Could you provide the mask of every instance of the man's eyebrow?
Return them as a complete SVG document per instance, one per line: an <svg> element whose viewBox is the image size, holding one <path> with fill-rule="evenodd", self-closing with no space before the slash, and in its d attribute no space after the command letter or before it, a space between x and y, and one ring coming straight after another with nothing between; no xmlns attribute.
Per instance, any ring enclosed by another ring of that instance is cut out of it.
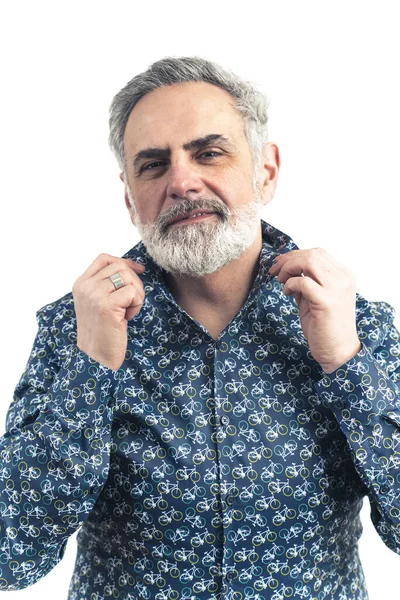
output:
<svg viewBox="0 0 400 600"><path fill-rule="evenodd" d="M210 135L195 139L183 145L183 150L192 150L201 148L217 142L220 143L229 148L234 149L233 143L225 136L221 134L208 134ZM171 152L169 147L167 148L146 148L140 151L135 155L133 163L134 168L138 166L140 162L144 159L169 158Z"/></svg>
<svg viewBox="0 0 400 600"><path fill-rule="evenodd" d="M222 143L233 148L233 145L228 138L221 134L209 134L209 135L193 140L188 143L183 145L183 150L189 150L198 149L209 145L215 142Z"/></svg>

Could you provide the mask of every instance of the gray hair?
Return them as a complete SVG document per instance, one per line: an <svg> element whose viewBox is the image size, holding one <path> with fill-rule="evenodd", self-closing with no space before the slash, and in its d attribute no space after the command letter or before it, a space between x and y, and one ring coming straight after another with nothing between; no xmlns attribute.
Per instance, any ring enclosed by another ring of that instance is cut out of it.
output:
<svg viewBox="0 0 400 600"><path fill-rule="evenodd" d="M235 100L236 107L243 117L245 133L254 161L255 170L261 165L262 149L264 144L268 141L267 115L268 99L250 83L243 80L233 73L212 62L199 57L166 57L154 63L144 72L137 75L126 84L114 97L110 106L109 131L109 145L115 156L122 171L126 174L126 166L124 146L124 134L129 115L139 100L148 93L158 88L179 83L192 82L207 82L220 87L229 92Z"/></svg>

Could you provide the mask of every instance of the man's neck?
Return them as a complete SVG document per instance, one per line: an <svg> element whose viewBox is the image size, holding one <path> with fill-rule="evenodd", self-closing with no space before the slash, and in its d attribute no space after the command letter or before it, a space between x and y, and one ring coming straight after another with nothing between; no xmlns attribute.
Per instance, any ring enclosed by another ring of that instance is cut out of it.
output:
<svg viewBox="0 0 400 600"><path fill-rule="evenodd" d="M192 277L182 277L169 274L165 274L165 281L176 301L188 314L201 323L212 333L211 328L216 333L224 328L240 310L244 304L251 290L258 271L260 254L262 247L262 231L260 225L260 230L255 241L238 259L229 263L216 272L209 275L196 278Z"/></svg>

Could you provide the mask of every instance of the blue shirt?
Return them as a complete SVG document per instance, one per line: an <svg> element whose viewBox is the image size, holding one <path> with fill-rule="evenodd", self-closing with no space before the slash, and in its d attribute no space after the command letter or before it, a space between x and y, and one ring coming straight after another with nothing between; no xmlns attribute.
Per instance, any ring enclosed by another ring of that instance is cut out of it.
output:
<svg viewBox="0 0 400 600"><path fill-rule="evenodd" d="M122 367L115 372L85 354L76 345L76 319L72 292L37 311L38 332L6 417L6 432L0 439L0 590L21 590L42 578L62 559L69 536L78 530L76 562L69 589L68 600L140 600L280 600L287 598L314 600L366 600L367 593L357 545L362 530L359 515L364 496L370 496L372 523L387 546L400 553L400 336L393 323L394 309L384 301L372 302L356 294L355 318L362 350L330 375L313 358L301 327L295 298L283 294L283 285L268 274L275 256L298 248L289 236L261 220L263 240L257 276L245 304L217 339L178 305L166 285L162 270L155 265L141 242L124 255L147 266L141 277L147 297L139 314L128 323L128 347Z"/></svg>

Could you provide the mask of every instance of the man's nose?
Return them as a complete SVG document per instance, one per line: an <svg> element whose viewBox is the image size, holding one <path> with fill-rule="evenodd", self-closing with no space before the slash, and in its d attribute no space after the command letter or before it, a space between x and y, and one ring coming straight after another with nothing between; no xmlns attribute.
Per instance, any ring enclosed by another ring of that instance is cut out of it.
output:
<svg viewBox="0 0 400 600"><path fill-rule="evenodd" d="M187 161L182 161L175 163L171 163L167 175L167 196L175 200L186 196L189 192L200 193L203 187L202 181L196 165Z"/></svg>

